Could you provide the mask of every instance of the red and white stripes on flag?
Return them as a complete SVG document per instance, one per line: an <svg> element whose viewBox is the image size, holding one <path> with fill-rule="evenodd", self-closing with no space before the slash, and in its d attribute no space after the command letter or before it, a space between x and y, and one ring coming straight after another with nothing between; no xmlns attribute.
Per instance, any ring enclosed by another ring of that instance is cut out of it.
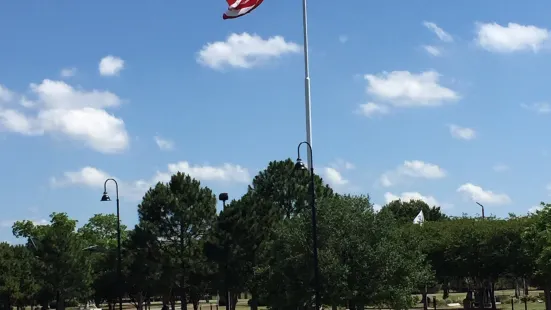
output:
<svg viewBox="0 0 551 310"><path fill-rule="evenodd" d="M223 14L223 19L232 19L240 17L247 14L251 12L263 2L263 0L226 0L229 6L227 12Z"/></svg>

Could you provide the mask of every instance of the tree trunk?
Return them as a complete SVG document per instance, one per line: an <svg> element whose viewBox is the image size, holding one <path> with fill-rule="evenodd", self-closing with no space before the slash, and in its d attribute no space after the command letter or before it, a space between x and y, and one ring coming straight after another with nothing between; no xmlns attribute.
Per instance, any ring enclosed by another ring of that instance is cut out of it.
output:
<svg viewBox="0 0 551 310"><path fill-rule="evenodd" d="M492 310L497 310L495 299L495 282L492 281L490 287L490 295Z"/></svg>
<svg viewBox="0 0 551 310"><path fill-rule="evenodd" d="M181 289L181 294L180 298L181 306L181 310L186 310L187 308L187 297L184 289Z"/></svg>
<svg viewBox="0 0 551 310"><path fill-rule="evenodd" d="M236 307L238 300L238 294L236 293L232 293L230 294L231 298L231 308L229 309L234 310L236 309Z"/></svg>
<svg viewBox="0 0 551 310"><path fill-rule="evenodd" d="M176 305L175 296L172 294L171 293L170 300L171 310L176 310Z"/></svg>
<svg viewBox="0 0 551 310"><path fill-rule="evenodd" d="M140 293L142 292L138 293L137 298L137 310L143 310L143 306L144 298L142 293Z"/></svg>
<svg viewBox="0 0 551 310"><path fill-rule="evenodd" d="M65 310L64 302L64 298L60 291L58 289L56 296L56 310Z"/></svg>
<svg viewBox="0 0 551 310"><path fill-rule="evenodd" d="M258 295L256 289L252 289L251 292L250 310L258 310Z"/></svg>
<svg viewBox="0 0 551 310"><path fill-rule="evenodd" d="M428 310L428 308L427 293L425 289L422 294L422 298L423 308L424 310Z"/></svg>
<svg viewBox="0 0 551 310"><path fill-rule="evenodd" d="M551 285L547 284L544 287L545 305L545 310L551 310Z"/></svg>
<svg viewBox="0 0 551 310"><path fill-rule="evenodd" d="M484 309L485 295L486 289L484 284L482 284L478 289L478 308L480 309Z"/></svg>

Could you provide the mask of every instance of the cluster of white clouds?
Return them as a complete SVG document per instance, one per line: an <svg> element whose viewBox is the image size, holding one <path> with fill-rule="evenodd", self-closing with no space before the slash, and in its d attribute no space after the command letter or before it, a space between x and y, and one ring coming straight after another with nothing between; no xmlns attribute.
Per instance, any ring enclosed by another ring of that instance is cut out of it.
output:
<svg viewBox="0 0 551 310"><path fill-rule="evenodd" d="M383 187L390 187L403 182L408 179L414 178L423 179L440 179L446 177L446 172L441 168L437 165L417 160L408 161L406 160L403 164L399 166L392 170L383 173L379 179L380 183Z"/></svg>
<svg viewBox="0 0 551 310"><path fill-rule="evenodd" d="M457 92L441 84L440 79L441 75L434 70L424 71L425 72L414 73L407 71L400 71L384 72L377 74L367 74L363 76L367 83L366 92L368 96L374 100L359 106L358 112L364 116L371 117L375 115L387 114L393 109L402 108L431 107L436 107L441 105L458 101L461 97Z"/></svg>
<svg viewBox="0 0 551 310"><path fill-rule="evenodd" d="M148 189L159 182L168 182L173 174L180 172L185 173L193 177L202 181L221 182L249 183L252 179L248 169L241 166L227 163L219 166L205 165L193 165L186 161L180 161L180 162L169 164L165 171L158 171L151 177L146 179L132 180L124 180L95 167L87 166L75 171L64 172L62 176L52 178L51 183L53 187L83 186L93 188L102 189L106 178L114 178L118 180L120 191L124 198L132 201L136 201L140 200Z"/></svg>
<svg viewBox="0 0 551 310"><path fill-rule="evenodd" d="M155 136L154 138L155 142L159 148L161 150L166 151L173 150L175 145L174 142L168 139L163 138L159 136Z"/></svg>
<svg viewBox="0 0 551 310"><path fill-rule="evenodd" d="M45 79L38 83L30 83L27 91L21 92L11 90L0 82L0 130L28 136L40 136L49 135L76 142L96 151L109 154L121 152L129 148L130 143L129 135L123 119L112 112L127 102L111 91L95 89L87 89L80 86L73 86L62 80ZM102 76L118 76L124 68L125 61L119 57L108 55L99 60L98 73ZM62 78L70 78L77 74L77 68L72 67L61 70L60 74ZM156 137L156 143L163 150L172 148L173 142Z"/></svg>
<svg viewBox="0 0 551 310"><path fill-rule="evenodd" d="M204 45L197 55L197 62L202 65L218 70L229 67L247 69L262 65L269 61L287 54L295 54L301 52L301 46L295 43L286 41L282 36L276 36L265 39L255 34L250 34L245 32L240 34L233 33L224 41L211 42Z"/></svg>
<svg viewBox="0 0 551 310"><path fill-rule="evenodd" d="M103 153L116 153L127 149L129 145L129 137L123 120L107 111L120 107L125 102L113 92L93 89L76 88L63 81L45 79L37 84L33 83L29 84L29 97L25 94L20 94L3 87L0 105L0 130L17 133L28 136L39 136L46 135L59 136L82 143L90 148Z"/></svg>
<svg viewBox="0 0 551 310"><path fill-rule="evenodd" d="M111 112L125 104L125 100L110 91L77 87L60 80L45 79L39 83L30 83L28 92L17 92L0 83L0 129L28 136L53 135L79 142L96 151L104 153L118 153L128 149L130 143L124 120ZM451 88L436 70L413 72L403 70L368 74L363 75L366 85L366 94L370 99L367 103L359 105L357 112L367 117L388 114L395 110L421 107L432 108L454 103L461 99L459 92ZM249 69L261 66L284 56L302 53L302 46L281 36L263 37L245 32L231 34L224 40L207 43L197 52L196 61L201 65L216 70L231 68ZM476 23L474 41L478 47L486 51L497 53L530 52L536 53L546 48L549 42L549 30L531 25L486 23ZM201 180L245 183L250 182L251 177L247 169L238 165L226 164L220 166L196 165L183 161L168 165L166 171L157 173L149 179L121 181L121 186L130 199L139 199L150 186L160 181L167 181L172 173L179 171L187 173ZM383 187L391 187L412 179L438 180L446 177L447 172L437 165L413 159L385 173L378 180ZM78 185L101 188L104 180L112 175L95 167L87 166L79 170L66 172L61 177L51 179L54 186ZM511 199L505 193L496 193L471 183L464 183L455 190L469 199L483 203L500 205L510 203ZM341 160L321 168L321 173L329 184L337 188L351 185L342 172L355 169L351 163ZM457 42L453 36L433 22L426 21L421 23L437 37L437 43L422 46L426 52L433 56L443 56L446 44ZM109 54L98 62L98 71L101 76L119 76L126 66L125 60ZM452 206L437 201L435 197L423 195L417 192L403 192L397 195L387 191L384 196L386 202L398 199L405 200L420 199L431 205ZM454 139L471 140L477 137L475 129L454 124L448 124L449 133ZM539 113L551 113L551 107L547 102L521 104L523 108ZM155 135L154 140L160 150L174 150L174 141ZM67 79L79 73L76 67L68 67L60 71L61 78ZM502 164L494 167L494 171L503 172L509 168ZM345 34L338 37L342 44L349 40Z"/></svg>
<svg viewBox="0 0 551 310"><path fill-rule="evenodd" d="M355 165L349 162L342 159L338 159L327 166L322 168L321 174L326 182L333 187L338 190L346 190L350 189L350 181L343 176L343 171L348 171L356 169Z"/></svg>
<svg viewBox="0 0 551 310"><path fill-rule="evenodd" d="M381 175L378 182L384 187L389 188L397 185L410 179L421 179L434 180L441 179L447 176L446 171L437 165L417 160L406 161L394 169L386 172ZM469 201L478 202L483 204L496 205L502 205L511 203L511 199L507 194L494 192L490 190L484 189L480 186L470 183L464 183L457 188L456 192ZM452 204L438 201L435 197L424 195L418 192L413 192L404 192L398 195L388 192L384 195L386 203L396 200L408 201L415 200L421 200L432 206L452 207Z"/></svg>
<svg viewBox="0 0 551 310"><path fill-rule="evenodd" d="M440 42L449 43L454 42L454 38L448 33L441 28L433 22L424 21L422 26L424 26L435 34L438 38ZM435 45L423 45L424 50L431 55L437 57L443 55L443 47Z"/></svg>
<svg viewBox="0 0 551 310"><path fill-rule="evenodd" d="M515 23L510 23L503 25L494 22L488 23L481 23L479 22L475 24L475 36L473 41L481 48L490 52L503 53L509 53L527 51L536 53L549 46L550 30L542 28L532 25L523 25ZM454 42L454 38L448 33L433 22L424 21L423 25L435 34L441 42L448 43ZM442 56L443 47L434 45L422 45L426 52L433 56Z"/></svg>

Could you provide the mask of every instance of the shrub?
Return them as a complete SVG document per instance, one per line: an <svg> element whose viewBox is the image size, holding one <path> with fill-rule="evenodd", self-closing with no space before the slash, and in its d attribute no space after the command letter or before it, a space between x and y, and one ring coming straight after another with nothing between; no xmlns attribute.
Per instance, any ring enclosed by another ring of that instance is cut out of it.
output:
<svg viewBox="0 0 551 310"><path fill-rule="evenodd" d="M496 302L507 303L505 302L510 302L510 301L512 297L513 296L507 295L497 295L495 296Z"/></svg>

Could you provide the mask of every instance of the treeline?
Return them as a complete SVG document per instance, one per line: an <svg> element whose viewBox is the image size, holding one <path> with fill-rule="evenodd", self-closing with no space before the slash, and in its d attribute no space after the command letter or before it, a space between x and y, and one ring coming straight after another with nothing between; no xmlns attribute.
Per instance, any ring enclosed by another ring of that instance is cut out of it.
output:
<svg viewBox="0 0 551 310"><path fill-rule="evenodd" d="M279 310L311 308L313 301L313 281L312 236L307 174L293 172L293 161L274 161L254 178L245 196L230 202L220 214L216 213L217 196L198 181L182 173L174 174L169 183L159 183L148 191L137 208L139 221L133 229L122 228L122 273L120 279L117 270L117 218L113 215L95 215L78 230L76 222L63 213L52 213L50 225L35 225L29 221L16 222L13 227L14 236L26 239L25 245L0 244L0 296L3 308L31 306L55 307L59 309L91 300L113 309L119 294L132 301L138 310L142 310L153 297L175 310L177 302L190 303L197 309L200 301L220 295L224 304L227 291L231 297L230 309L235 310L238 294L246 292L250 295L249 306L254 310L261 306ZM420 201L393 201L376 213L368 196L338 195L316 175L315 182L318 216L318 237L322 300L324 305L359 310L367 306L407 309L415 302L413 293L464 291L467 305L481 307L488 303L495 309L494 291L501 286L515 287L524 282L545 289L546 305L550 306L551 270L551 208L546 206L536 214L519 217L511 215L508 219L449 218L436 206L431 207ZM415 225L411 222L421 209L426 217L425 225Z"/></svg>

